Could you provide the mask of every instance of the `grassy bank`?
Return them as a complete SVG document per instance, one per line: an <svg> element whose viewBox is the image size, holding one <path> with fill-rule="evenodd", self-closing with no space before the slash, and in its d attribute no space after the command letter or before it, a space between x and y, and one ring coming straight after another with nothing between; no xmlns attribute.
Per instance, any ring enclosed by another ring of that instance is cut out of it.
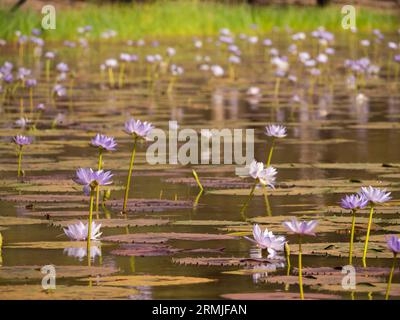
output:
<svg viewBox="0 0 400 320"><path fill-rule="evenodd" d="M340 7L319 8L315 7L253 7L246 5L227 5L212 3L182 2L156 2L151 4L113 5L100 6L88 5L80 9L65 9L57 11L57 30L45 31L45 38L55 40L76 38L76 29L80 26L93 25L93 36L99 36L101 32L107 29L112 29L118 32L118 39L129 39L147 36L206 35L215 34L221 27L226 27L236 32L247 32L251 24L257 24L261 31L271 30L273 26L282 27L288 26L298 31L308 31L323 25L331 31L341 31L341 18ZM28 10L22 10L12 13L0 7L0 38L9 39L13 38L15 31L20 30L24 33L29 33L32 28L39 27L42 17L41 13ZM357 26L360 31L368 31L374 28L378 28L383 31L395 31L399 26L398 12L379 11L370 9L359 9L357 13Z"/></svg>

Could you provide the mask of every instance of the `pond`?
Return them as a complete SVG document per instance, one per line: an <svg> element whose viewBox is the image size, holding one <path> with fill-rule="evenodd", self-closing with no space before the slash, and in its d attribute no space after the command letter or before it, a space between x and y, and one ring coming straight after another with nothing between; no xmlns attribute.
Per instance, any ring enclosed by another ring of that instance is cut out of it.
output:
<svg viewBox="0 0 400 320"><path fill-rule="evenodd" d="M308 34L305 40L293 40L293 30L253 36L236 35L234 44L227 39L230 35L223 32L219 38L178 38L124 42L114 40L46 43L44 48L27 42L22 49L12 42L1 47L1 64L8 61L14 64L13 73L20 67L29 68L37 82L32 91L33 112L30 111L30 89L19 86L11 93L17 80L7 86L4 80L0 122L0 229L3 239L0 273L0 298L112 298L149 299L298 298L298 236L288 233L281 223L294 217L303 220L317 219L316 236L303 236L303 283L305 298L384 299L387 280L393 259L383 235L399 234L400 114L398 67L392 57L399 52L386 48L389 41L399 42L398 34L385 34L382 40L374 34L338 33L332 41L323 41ZM152 123L156 128L168 130L170 120L176 121L181 129L254 129L254 158L264 163L267 159L272 140L265 134L265 126L274 122L287 127L287 137L276 139L271 163L278 171L274 188L257 188L246 209L242 211L254 180L236 176L234 164L149 164L145 153L151 142L138 143L127 212L122 215L121 207L132 148L132 138L124 132L124 123L131 117ZM90 268L87 257L86 242L69 241L63 230L69 223L87 220L90 200L74 180L76 170L81 167L98 168L98 150L89 144L97 132L115 137L118 144L115 151L103 153L104 168L114 174L110 197L93 217L102 223L100 242L92 243ZM393 200L376 208L371 230L367 269L362 269L363 246L368 224L368 208L358 211L356 220L353 262L360 280L355 290L342 288L342 267L349 264L348 250L352 218L351 212L340 207L339 201L346 194L358 192L361 187L370 185L389 190ZM279 259L268 259L266 250L262 252L243 236L251 237L254 222L286 238L291 250L289 269L284 252ZM17 152L11 138L19 134L35 137L31 145L24 147L22 162L23 177L17 177ZM57 289L43 294L41 266L54 265L57 272ZM112 69L103 64L108 59L118 59L121 53L135 54L138 60L122 63ZM346 65L346 59L356 60L369 57L368 71L356 72ZM400 297L400 279L396 270L391 289L391 298ZM172 76L169 69L172 64L183 67L183 74ZM59 97L51 91L58 83L67 91ZM191 169L196 171L205 191L200 193ZM61 61L69 66L65 76L55 68ZM276 73L281 63L290 65L281 78ZM22 116L32 121L23 128L15 122ZM228 63L229 56L240 54L240 63ZM211 70L214 65L222 66L224 74L220 76ZM55 52L55 59L44 58L47 51ZM162 61L149 62L157 53L162 57ZM370 40L370 46L363 46L359 41ZM39 103L44 103L45 110L35 109ZM110 88L110 69L114 82ZM124 64L122 81L119 75ZM47 60L50 72L46 74Z"/></svg>

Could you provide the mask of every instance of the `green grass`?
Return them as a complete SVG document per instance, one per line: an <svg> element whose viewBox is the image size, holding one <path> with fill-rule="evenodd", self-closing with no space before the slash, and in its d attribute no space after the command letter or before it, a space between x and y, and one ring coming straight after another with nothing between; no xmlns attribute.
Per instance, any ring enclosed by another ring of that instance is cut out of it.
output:
<svg viewBox="0 0 400 320"><path fill-rule="evenodd" d="M72 39L77 37L76 30L79 26L92 25L94 29L93 34L97 36L106 29L117 30L119 39L131 39L142 37L209 35L215 34L221 28L226 27L235 32L248 32L250 25L254 23L258 25L260 31L270 31L274 26L279 27L289 26L297 31L309 31L319 26L324 26L332 31L341 31L341 18L340 7L329 7L325 8L311 7L275 7L271 6L253 7L244 4L232 5L227 5L215 3L180 1L176 2L166 1L160 1L148 4L116 5L106 5L100 6L88 5L80 9L58 10L57 15L57 29L45 31L44 37L51 40ZM32 28L40 26L42 15L38 12L23 10L11 13L4 8L0 8L0 38L13 39L16 30L20 30L24 33L29 33ZM359 9L357 13L357 28L361 31L369 31L374 28L378 28L383 31L395 31L399 26L399 18L396 12L381 11L369 9Z"/></svg>

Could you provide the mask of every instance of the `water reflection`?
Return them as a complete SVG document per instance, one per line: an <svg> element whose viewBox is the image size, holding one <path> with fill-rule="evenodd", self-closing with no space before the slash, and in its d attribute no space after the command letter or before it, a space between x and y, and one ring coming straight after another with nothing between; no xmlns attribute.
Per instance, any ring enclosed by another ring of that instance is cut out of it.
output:
<svg viewBox="0 0 400 320"><path fill-rule="evenodd" d="M65 248L63 252L63 253L70 257L76 258L80 261L84 261L83 260L87 255L87 249L84 245L83 247L77 247ZM96 257L100 257L102 256L101 247L94 245L90 247L90 257L92 261L95 261Z"/></svg>

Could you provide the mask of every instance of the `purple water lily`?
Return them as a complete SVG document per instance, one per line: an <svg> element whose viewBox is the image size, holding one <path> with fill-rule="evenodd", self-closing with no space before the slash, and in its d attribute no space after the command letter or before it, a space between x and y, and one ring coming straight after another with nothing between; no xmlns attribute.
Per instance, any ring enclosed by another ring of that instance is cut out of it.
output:
<svg viewBox="0 0 400 320"><path fill-rule="evenodd" d="M96 136L91 140L91 144L92 146L100 148L104 150L111 151L115 151L115 146L116 148L117 144L114 138L115 137L111 137L104 135L100 134L96 134Z"/></svg>
<svg viewBox="0 0 400 320"><path fill-rule="evenodd" d="M390 200L391 198L390 196L391 192L386 192L386 189L375 188L371 186L367 187L362 187L360 193L363 194L366 199L370 202L374 204L379 203L384 203Z"/></svg>
<svg viewBox="0 0 400 320"><path fill-rule="evenodd" d="M318 223L316 220L306 221L299 221L295 218L290 221L283 222L283 224L289 231L290 232L301 235L310 235L315 236L315 234L314 230Z"/></svg>
<svg viewBox="0 0 400 320"><path fill-rule="evenodd" d="M90 168L81 168L76 171L77 179L74 181L84 186L83 190L86 195L89 195L91 190L92 191L98 186L110 185L112 183L111 179L113 175L112 175L111 171L107 171L101 170L95 171Z"/></svg>
<svg viewBox="0 0 400 320"><path fill-rule="evenodd" d="M397 237L393 235L392 236L386 238L388 248L394 253L392 254L396 254L400 253L400 238Z"/></svg>
<svg viewBox="0 0 400 320"><path fill-rule="evenodd" d="M143 122L139 120L134 120L136 119L132 118L126 122L125 125L125 132L128 134L132 135L136 138L139 138L148 139L148 135L150 134L154 127L151 123L147 122L148 121Z"/></svg>
<svg viewBox="0 0 400 320"><path fill-rule="evenodd" d="M361 209L365 208L368 204L369 200L363 195L365 194L354 194L350 195L347 195L343 198L341 200L340 205L343 209L347 209L352 210Z"/></svg>
<svg viewBox="0 0 400 320"><path fill-rule="evenodd" d="M14 143L20 146L29 145L32 143L33 139L32 137L29 137L21 135L18 135L14 137L13 138Z"/></svg>
<svg viewBox="0 0 400 320"><path fill-rule="evenodd" d="M279 125L271 124L265 127L265 133L266 135L271 137L282 138L286 136L287 135L286 131L286 127Z"/></svg>

